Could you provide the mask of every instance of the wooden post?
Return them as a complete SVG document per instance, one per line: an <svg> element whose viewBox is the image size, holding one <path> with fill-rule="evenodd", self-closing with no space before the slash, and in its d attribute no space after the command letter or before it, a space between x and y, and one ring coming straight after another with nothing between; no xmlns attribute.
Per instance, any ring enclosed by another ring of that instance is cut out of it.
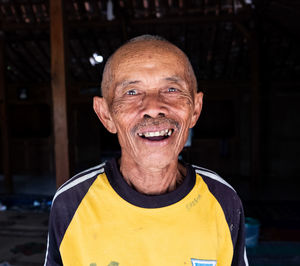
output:
<svg viewBox="0 0 300 266"><path fill-rule="evenodd" d="M50 0L50 28L51 50L51 82L52 90L53 112L54 134L55 157L56 177L56 185L58 187L66 181L68 180L70 174L69 159L69 143L68 132L67 109L67 97L66 74L65 44L64 27L64 17L63 13L64 5L64 0Z"/></svg>
<svg viewBox="0 0 300 266"><path fill-rule="evenodd" d="M7 109L5 90L5 63L4 54L5 44L4 40L0 37L0 124L2 139L2 156L3 160L2 164L3 168L5 190L8 194L13 192L13 186L11 170L10 149L9 123Z"/></svg>
<svg viewBox="0 0 300 266"><path fill-rule="evenodd" d="M261 139L261 79L260 58L260 54L259 37L255 31L250 31L240 23L236 22L235 24L242 34L247 38L249 50L249 54L251 70L251 131L250 168L251 174L250 187L252 195L252 198L256 198L260 195L262 182L261 177L262 172Z"/></svg>
<svg viewBox="0 0 300 266"><path fill-rule="evenodd" d="M261 152L261 93L260 91L261 87L260 74L259 49L259 45L257 37L252 35L252 37L249 42L249 46L250 52L252 74L251 87L251 138L252 136L251 143L251 190L254 197L259 196L261 191L261 177L261 157L262 159Z"/></svg>

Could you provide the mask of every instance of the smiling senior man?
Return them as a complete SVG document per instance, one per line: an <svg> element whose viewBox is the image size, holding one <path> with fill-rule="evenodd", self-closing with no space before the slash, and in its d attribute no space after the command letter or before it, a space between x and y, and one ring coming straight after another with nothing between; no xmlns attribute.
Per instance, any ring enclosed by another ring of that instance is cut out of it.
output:
<svg viewBox="0 0 300 266"><path fill-rule="evenodd" d="M189 129L195 125L201 112L203 93L197 91L197 82L191 65L187 57L180 49L160 37L144 35L131 40L119 48L108 60L105 67L101 86L103 97L94 97L94 109L98 117L109 132L117 134L121 149L121 156L87 170L75 176L59 188L53 200L50 217L48 243L45 265L85 265L89 266L116 265L201 265L212 266L247 265L245 246L244 215L241 201L232 187L212 171L178 161L178 156L187 140Z"/></svg>

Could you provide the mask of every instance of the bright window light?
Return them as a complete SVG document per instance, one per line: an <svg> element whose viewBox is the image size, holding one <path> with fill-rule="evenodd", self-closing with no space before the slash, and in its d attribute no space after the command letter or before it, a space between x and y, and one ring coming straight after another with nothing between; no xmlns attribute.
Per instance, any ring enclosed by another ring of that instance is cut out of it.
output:
<svg viewBox="0 0 300 266"><path fill-rule="evenodd" d="M89 60L92 66L96 66L94 65L99 64L103 62L103 56L96 54L98 53L93 53L93 56L89 58Z"/></svg>
<svg viewBox="0 0 300 266"><path fill-rule="evenodd" d="M90 57L89 60L92 66L95 66L96 64L96 62L94 58L92 57Z"/></svg>
<svg viewBox="0 0 300 266"><path fill-rule="evenodd" d="M103 62L103 57L102 56L97 54L98 53L94 53L93 56L96 62L101 63Z"/></svg>

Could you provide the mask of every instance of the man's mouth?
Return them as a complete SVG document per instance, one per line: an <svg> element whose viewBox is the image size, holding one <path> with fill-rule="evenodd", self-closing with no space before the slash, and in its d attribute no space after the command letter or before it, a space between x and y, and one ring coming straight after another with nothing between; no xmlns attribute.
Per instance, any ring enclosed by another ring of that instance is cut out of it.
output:
<svg viewBox="0 0 300 266"><path fill-rule="evenodd" d="M158 141L163 140L169 137L173 134L174 130L175 129L166 129L164 130L148 132L138 133L138 136L144 138L148 140L154 141Z"/></svg>

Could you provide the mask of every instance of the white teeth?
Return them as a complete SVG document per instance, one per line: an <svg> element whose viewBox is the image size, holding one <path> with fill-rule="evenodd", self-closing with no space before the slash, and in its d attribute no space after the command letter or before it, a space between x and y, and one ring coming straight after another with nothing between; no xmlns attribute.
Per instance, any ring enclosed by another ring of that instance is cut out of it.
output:
<svg viewBox="0 0 300 266"><path fill-rule="evenodd" d="M145 136L143 137L151 137L166 136L171 136L172 132L172 130L171 129L167 129L165 130L153 132L138 133L139 136L141 137Z"/></svg>

